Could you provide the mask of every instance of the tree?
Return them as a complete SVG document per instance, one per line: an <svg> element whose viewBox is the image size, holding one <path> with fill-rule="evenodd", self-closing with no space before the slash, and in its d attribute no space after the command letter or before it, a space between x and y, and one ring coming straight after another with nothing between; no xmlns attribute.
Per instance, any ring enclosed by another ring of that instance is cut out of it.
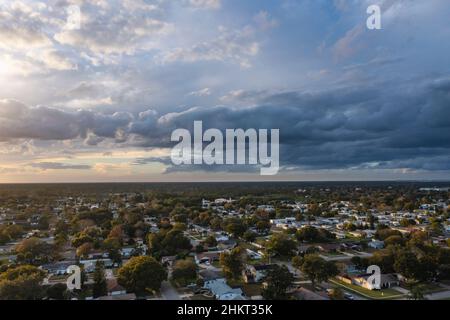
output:
<svg viewBox="0 0 450 320"><path fill-rule="evenodd" d="M267 272L264 280L266 285L262 292L263 298L270 300L281 300L286 299L287 295L286 293L287 289L291 286L294 280L294 277L291 273L286 266L273 265Z"/></svg>
<svg viewBox="0 0 450 320"><path fill-rule="evenodd" d="M62 283L58 283L56 284L51 286L47 289L47 293L46 294L49 299L58 300L66 300L67 298L67 285Z"/></svg>
<svg viewBox="0 0 450 320"><path fill-rule="evenodd" d="M394 270L398 273L409 279L417 279L417 276L419 276L421 270L420 269L419 261L414 253L408 250L400 250L395 254Z"/></svg>
<svg viewBox="0 0 450 320"><path fill-rule="evenodd" d="M93 288L93 297L96 298L107 295L107 282L105 276L105 271L104 267L103 262L97 260L93 276L94 283Z"/></svg>
<svg viewBox="0 0 450 320"><path fill-rule="evenodd" d="M244 240L248 242L252 242L256 240L257 235L256 233L250 230L247 230L243 235Z"/></svg>
<svg viewBox="0 0 450 320"><path fill-rule="evenodd" d="M24 230L22 226L18 225L10 225L8 226L0 225L0 245L6 244L7 242L11 241L20 237L24 234Z"/></svg>
<svg viewBox="0 0 450 320"><path fill-rule="evenodd" d="M77 248L76 253L76 254L79 258L83 258L88 256L88 254L92 251L93 247L92 243L87 242L87 243L82 244L81 246Z"/></svg>
<svg viewBox="0 0 450 320"><path fill-rule="evenodd" d="M115 225L111 230L108 236L109 239L117 239L117 240L121 245L124 237L124 232L122 226L123 225Z"/></svg>
<svg viewBox="0 0 450 320"><path fill-rule="evenodd" d="M338 269L336 265L332 262L328 262L323 259L317 255L313 254L314 255L306 255L303 260L302 267L301 265L301 270L311 281L314 287L317 282L321 282L326 281L331 277L338 275Z"/></svg>
<svg viewBox="0 0 450 320"><path fill-rule="evenodd" d="M45 263L52 260L52 255L54 254L54 250L52 250L52 245L48 244L40 239L32 237L33 238L26 239L22 241L17 245L15 249L17 253L17 257L20 262L24 262L30 264Z"/></svg>
<svg viewBox="0 0 450 320"><path fill-rule="evenodd" d="M316 228L312 226L305 226L297 231L296 236L298 241L303 242L312 243L323 242L327 242L331 240L335 239L335 235L328 231L324 229L320 228Z"/></svg>
<svg viewBox="0 0 450 320"><path fill-rule="evenodd" d="M261 220L256 223L256 227L259 232L266 232L270 230L271 226L270 222L266 220Z"/></svg>
<svg viewBox="0 0 450 320"><path fill-rule="evenodd" d="M358 270L366 270L368 266L368 261L365 259L358 256L355 256L351 258L351 263L354 264L355 268Z"/></svg>
<svg viewBox="0 0 450 320"><path fill-rule="evenodd" d="M397 235L394 235L390 236L384 240L384 243L386 247L390 245L402 245L404 244L404 240L403 240L402 236Z"/></svg>
<svg viewBox="0 0 450 320"><path fill-rule="evenodd" d="M395 272L395 271L393 266L395 261L394 253L390 250L377 250L373 255L373 256L367 259L368 265L375 265L379 266L383 273L390 273Z"/></svg>
<svg viewBox="0 0 450 320"><path fill-rule="evenodd" d="M343 291L339 288L333 288L335 289L331 289L329 293L329 297L333 300L343 300L345 299Z"/></svg>
<svg viewBox="0 0 450 320"><path fill-rule="evenodd" d="M294 256L292 259L292 263L293 267L299 270L300 270L301 267L303 263L303 258L299 256Z"/></svg>
<svg viewBox="0 0 450 320"><path fill-rule="evenodd" d="M297 246L296 247L296 242L288 236L282 233L274 234L271 238L267 243L266 247L270 254L273 254L278 255L284 257L290 257L294 255L294 251L296 250Z"/></svg>
<svg viewBox="0 0 450 320"><path fill-rule="evenodd" d="M383 241L391 236L402 236L401 232L397 230L393 230L388 228L384 229L378 229L376 233L375 232L375 236L378 240L382 240Z"/></svg>
<svg viewBox="0 0 450 320"><path fill-rule="evenodd" d="M184 285L188 284L189 280L190 281L196 282L195 281L197 277L197 265L191 260L179 260L175 263L172 274L172 279L181 284Z"/></svg>
<svg viewBox="0 0 450 320"><path fill-rule="evenodd" d="M242 248L238 247L228 252L222 252L219 259L220 265L221 265L226 276L231 279L240 279L244 266L245 256L245 252Z"/></svg>
<svg viewBox="0 0 450 320"><path fill-rule="evenodd" d="M152 257L143 256L139 257L132 257L118 272L118 283L126 288L127 292L133 292L138 296L142 296L147 294L152 291L156 291L160 289L162 281L167 280L167 273L163 266Z"/></svg>
<svg viewBox="0 0 450 320"><path fill-rule="evenodd" d="M400 225L403 227L408 227L416 224L415 220L411 219L404 218L400 221Z"/></svg>
<svg viewBox="0 0 450 320"><path fill-rule="evenodd" d="M415 230L410 234L410 238L408 241L408 245L412 247L414 246L419 247L421 247L426 244L429 239L429 237L427 233L419 230Z"/></svg>
<svg viewBox="0 0 450 320"><path fill-rule="evenodd" d="M183 232L179 230L175 230L165 231L164 230L157 233L153 233L148 236L149 248L152 254L158 256L174 255L179 253L183 251L190 250L192 246L189 239L184 236Z"/></svg>
<svg viewBox="0 0 450 320"><path fill-rule="evenodd" d="M215 237L211 235L207 237L204 241L205 244L209 247L213 247L217 246L217 241Z"/></svg>
<svg viewBox="0 0 450 320"><path fill-rule="evenodd" d="M225 231L226 231L231 234L235 237L239 237L242 236L247 229L247 227L246 227L241 219L237 219L233 218L232 219L228 219L225 223Z"/></svg>
<svg viewBox="0 0 450 320"><path fill-rule="evenodd" d="M39 300L43 298L45 294L45 291L41 285L41 284L46 274L41 270L33 266L27 265L23 265L18 267L10 269L0 275L0 300Z"/></svg>
<svg viewBox="0 0 450 320"><path fill-rule="evenodd" d="M414 284L410 287L410 291L408 295L408 299L413 300L425 300L425 289L423 285L419 284Z"/></svg>
<svg viewBox="0 0 450 320"><path fill-rule="evenodd" d="M121 263L122 261L122 257L120 249L121 249L121 241L117 238L107 238L103 243L103 247L108 251L108 255L111 260L115 263Z"/></svg>

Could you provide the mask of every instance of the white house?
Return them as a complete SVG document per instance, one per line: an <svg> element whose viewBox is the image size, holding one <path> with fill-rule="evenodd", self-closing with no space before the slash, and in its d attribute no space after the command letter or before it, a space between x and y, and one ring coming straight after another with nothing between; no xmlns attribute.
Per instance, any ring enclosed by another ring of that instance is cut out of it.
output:
<svg viewBox="0 0 450 320"><path fill-rule="evenodd" d="M224 278L218 278L220 279L209 280L204 282L204 287L212 292L218 300L245 300L242 290L239 288L234 289L229 286Z"/></svg>

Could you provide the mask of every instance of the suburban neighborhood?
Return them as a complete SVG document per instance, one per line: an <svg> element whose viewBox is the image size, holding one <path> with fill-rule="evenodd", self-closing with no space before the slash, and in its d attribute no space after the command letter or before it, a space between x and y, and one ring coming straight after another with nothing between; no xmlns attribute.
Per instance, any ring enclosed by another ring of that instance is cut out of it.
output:
<svg viewBox="0 0 450 320"><path fill-rule="evenodd" d="M153 185L138 192L111 192L104 186L104 192L92 191L80 185L60 190L50 185L35 194L23 194L24 190L0 190L0 299L148 300L319 300L450 299L450 247L449 188L422 188L415 185L347 184L326 187L314 184L300 188L290 185L274 186L267 183L262 185L232 186L218 184L193 190L182 186L175 192ZM69 290L70 266L78 266L81 271L81 287ZM379 268L378 282L374 280L371 265Z"/></svg>

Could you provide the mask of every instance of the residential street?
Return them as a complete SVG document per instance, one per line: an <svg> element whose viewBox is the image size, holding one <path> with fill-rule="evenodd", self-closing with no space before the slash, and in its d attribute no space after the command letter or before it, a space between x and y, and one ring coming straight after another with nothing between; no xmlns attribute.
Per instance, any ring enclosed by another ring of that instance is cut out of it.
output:
<svg viewBox="0 0 450 320"><path fill-rule="evenodd" d="M450 290L446 291L445 291L432 294L426 295L425 298L429 300L439 300L450 299Z"/></svg>

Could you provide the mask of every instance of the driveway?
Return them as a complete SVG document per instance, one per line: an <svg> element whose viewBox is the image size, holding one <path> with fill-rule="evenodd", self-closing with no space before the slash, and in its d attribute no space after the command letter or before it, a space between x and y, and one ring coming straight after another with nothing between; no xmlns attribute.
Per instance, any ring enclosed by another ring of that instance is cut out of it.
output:
<svg viewBox="0 0 450 320"><path fill-rule="evenodd" d="M178 292L172 285L169 281L163 281L161 285L161 293L164 299L167 300L182 300Z"/></svg>

